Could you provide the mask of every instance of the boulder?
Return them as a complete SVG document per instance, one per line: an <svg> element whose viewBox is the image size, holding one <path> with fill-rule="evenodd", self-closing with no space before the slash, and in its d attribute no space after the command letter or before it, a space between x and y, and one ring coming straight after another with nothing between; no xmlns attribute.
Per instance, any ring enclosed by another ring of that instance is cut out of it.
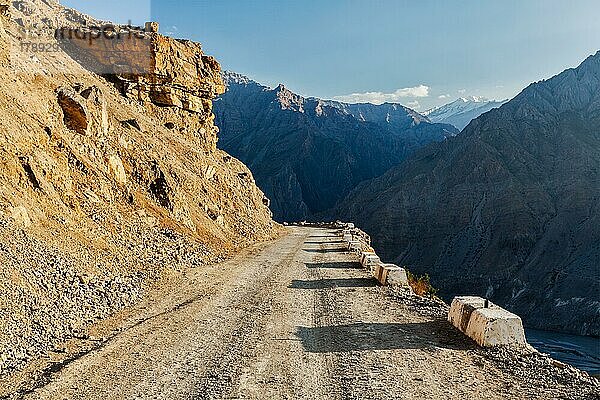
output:
<svg viewBox="0 0 600 400"><path fill-rule="evenodd" d="M268 197L264 196L263 197L262 202L264 206L269 207L270 207L271 203L271 201Z"/></svg>
<svg viewBox="0 0 600 400"><path fill-rule="evenodd" d="M206 165L205 167L204 165L203 172L204 178L208 180L212 179L215 176L216 172L216 167L213 165Z"/></svg>
<svg viewBox="0 0 600 400"><path fill-rule="evenodd" d="M149 33L157 33L159 30L159 23L157 22L146 22L145 25L145 31Z"/></svg>
<svg viewBox="0 0 600 400"><path fill-rule="evenodd" d="M58 97L58 101L63 111L64 118L63 119L66 127L81 134L86 134L88 127L88 112L85 103L85 101L73 88L63 87L58 89L57 93Z"/></svg>

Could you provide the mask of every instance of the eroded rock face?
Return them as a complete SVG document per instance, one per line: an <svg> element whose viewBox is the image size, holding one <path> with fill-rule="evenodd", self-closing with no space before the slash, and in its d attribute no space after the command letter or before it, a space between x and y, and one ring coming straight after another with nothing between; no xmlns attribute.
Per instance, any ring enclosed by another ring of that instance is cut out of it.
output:
<svg viewBox="0 0 600 400"><path fill-rule="evenodd" d="M200 44L186 40L178 40L156 33L157 27L148 23L147 32L137 28L118 26L114 27L102 26L96 28L76 29L64 28L57 30L57 35L64 48L74 57L85 63L87 67L113 80L125 96L142 101L149 101L162 106L172 106L204 115L208 117L212 111L211 99L224 92L224 85L220 76L220 66L213 57L204 54Z"/></svg>
<svg viewBox="0 0 600 400"><path fill-rule="evenodd" d="M8 62L8 48L5 37L6 33L4 27L4 25L8 22L9 12L9 3L5 0L0 0L0 63L4 64Z"/></svg>

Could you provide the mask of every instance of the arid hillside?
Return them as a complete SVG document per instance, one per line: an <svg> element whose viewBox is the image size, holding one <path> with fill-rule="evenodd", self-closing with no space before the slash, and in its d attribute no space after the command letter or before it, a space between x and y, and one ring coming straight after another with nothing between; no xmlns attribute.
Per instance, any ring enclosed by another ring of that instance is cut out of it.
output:
<svg viewBox="0 0 600 400"><path fill-rule="evenodd" d="M1 7L0 48L0 376L6 376L53 348L55 342L82 335L86 326L138 299L152 279L232 255L238 249L276 236L278 228L272 221L268 201L256 186L252 174L242 163L216 148L218 128L213 124L212 99L224 90L219 65L212 57L204 55L200 45L157 35L152 25L145 32L137 31L138 41L145 44L134 57L147 57L147 69L137 74L116 70L101 77L82 66L105 60L109 68L114 61L107 52L110 41L79 54L53 37L55 28L89 26L98 22L47 0L16 1ZM89 50L89 59L73 59Z"/></svg>

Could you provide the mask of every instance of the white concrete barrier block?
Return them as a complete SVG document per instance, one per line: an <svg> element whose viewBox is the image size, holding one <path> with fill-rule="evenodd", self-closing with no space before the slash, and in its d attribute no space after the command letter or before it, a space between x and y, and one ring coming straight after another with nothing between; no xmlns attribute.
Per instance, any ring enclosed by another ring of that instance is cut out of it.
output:
<svg viewBox="0 0 600 400"><path fill-rule="evenodd" d="M463 296L459 297L455 297L452 301L447 320L464 333L465 332L470 318L473 311L479 308L483 308L485 305L485 299L480 297L468 296Z"/></svg>
<svg viewBox="0 0 600 400"><path fill-rule="evenodd" d="M375 253L371 252L365 252L363 251L361 255L360 262L363 267L367 267L368 265L381 263L380 259Z"/></svg>
<svg viewBox="0 0 600 400"><path fill-rule="evenodd" d="M404 268L399 267L393 264L387 264L379 263L374 270L374 276L381 284L385 286L390 285L409 286L408 281L407 274Z"/></svg>
<svg viewBox="0 0 600 400"><path fill-rule="evenodd" d="M372 275L378 280L380 284L384 285L384 283L382 281L383 271L384 269L383 264L377 264Z"/></svg>
<svg viewBox="0 0 600 400"><path fill-rule="evenodd" d="M376 254L375 252L367 251L362 251L359 260L360 264L364 266L364 263L367 256L375 256Z"/></svg>
<svg viewBox="0 0 600 400"><path fill-rule="evenodd" d="M379 257L375 255L369 255L365 257L363 264L362 264L364 268L369 269L371 273L374 273L376 267L380 264L381 264L381 261Z"/></svg>
<svg viewBox="0 0 600 400"><path fill-rule="evenodd" d="M362 252L367 250L368 248L362 241L358 240L353 240L351 243L353 244L351 250L356 251L360 255Z"/></svg>
<svg viewBox="0 0 600 400"><path fill-rule="evenodd" d="M520 317L480 297L466 296L462 297L456 297L453 301L449 312L448 319L453 325L472 339L481 346L486 347L491 347L501 345L526 345L526 340L522 323Z"/></svg>
<svg viewBox="0 0 600 400"><path fill-rule="evenodd" d="M388 285L409 286L408 278L407 273L405 269L389 263L386 267L387 273L387 277L384 284Z"/></svg>
<svg viewBox="0 0 600 400"><path fill-rule="evenodd" d="M353 241L349 241L348 245L348 249L352 251L353 251L360 247L360 242L352 240Z"/></svg>
<svg viewBox="0 0 600 400"><path fill-rule="evenodd" d="M526 345L526 340L523 325L520 317L510 312L499 307L493 308L481 308L474 311L471 316L465 334L470 337L481 346L486 347L491 347L501 345Z"/></svg>

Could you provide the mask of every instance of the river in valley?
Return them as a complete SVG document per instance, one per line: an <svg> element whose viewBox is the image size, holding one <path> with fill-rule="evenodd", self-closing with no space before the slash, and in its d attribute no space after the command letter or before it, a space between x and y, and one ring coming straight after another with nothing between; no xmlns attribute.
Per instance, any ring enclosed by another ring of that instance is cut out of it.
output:
<svg viewBox="0 0 600 400"><path fill-rule="evenodd" d="M600 376L600 338L572 335L560 333L526 329L526 334L528 342L539 351L550 355L555 359L572 365L597 377Z"/></svg>

